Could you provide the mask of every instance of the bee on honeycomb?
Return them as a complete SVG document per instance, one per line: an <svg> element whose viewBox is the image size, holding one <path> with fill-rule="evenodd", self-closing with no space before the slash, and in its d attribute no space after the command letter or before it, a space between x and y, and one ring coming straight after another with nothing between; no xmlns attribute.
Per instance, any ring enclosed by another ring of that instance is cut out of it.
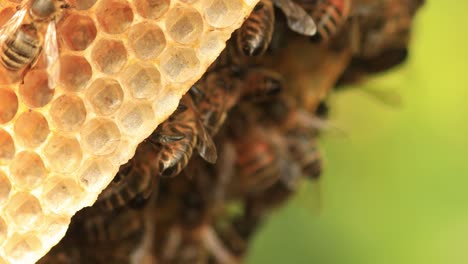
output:
<svg viewBox="0 0 468 264"><path fill-rule="evenodd" d="M229 0L204 0L187 2L175 0L5 0L0 2L0 59L0 184L0 258L8 263L31 263L37 260L62 238L73 214L80 209L93 203L99 194L110 182L120 166L132 157L138 144L175 110L181 97L221 52L234 29L238 28L255 5L255 1Z"/></svg>
<svg viewBox="0 0 468 264"><path fill-rule="evenodd" d="M0 3L0 29L2 60L0 67L0 263L34 263L60 241L39 263L150 263L161 262L230 263L243 261L252 235L272 210L292 197L303 178L318 179L323 167L316 139L327 125L323 118L323 102L336 83L361 72L364 64L365 73L392 67L402 61L399 54L386 56L406 48L412 18L421 2L414 0L346 1L318 1L320 5L290 0L263 1L244 26L228 41L233 31L240 27L258 1L240 0L8 0ZM316 45L309 40L315 33L328 40ZM333 15L334 21L326 21L316 14ZM379 19L383 21L378 28L370 27ZM96 205L81 211L71 218L81 208L92 205L97 199ZM26 47L25 59L20 56ZM339 15L331 7L338 7ZM257 25L253 32L249 25Z"/></svg>

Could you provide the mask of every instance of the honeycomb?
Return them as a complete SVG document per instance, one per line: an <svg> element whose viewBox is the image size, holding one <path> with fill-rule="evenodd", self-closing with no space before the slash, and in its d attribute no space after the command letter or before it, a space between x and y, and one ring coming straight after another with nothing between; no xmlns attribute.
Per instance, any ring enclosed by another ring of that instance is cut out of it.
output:
<svg viewBox="0 0 468 264"><path fill-rule="evenodd" d="M175 110L181 97L217 57L234 30L239 27L255 5L254 0L68 0L69 7L57 19L57 36L59 48L59 73L55 79L48 71L41 54L37 63L24 71L24 75L6 68L0 63L0 263L34 263L63 237L73 215L82 208L93 204L99 194L110 182L120 166L132 157L138 144ZM17 12L20 0L0 0L0 28Z"/></svg>

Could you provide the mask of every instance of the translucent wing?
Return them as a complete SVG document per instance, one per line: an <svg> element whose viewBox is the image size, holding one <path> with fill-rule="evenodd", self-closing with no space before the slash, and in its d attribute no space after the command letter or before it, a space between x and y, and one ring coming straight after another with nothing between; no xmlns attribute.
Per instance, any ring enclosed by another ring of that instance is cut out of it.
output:
<svg viewBox="0 0 468 264"><path fill-rule="evenodd" d="M49 23L45 37L44 42L44 49L45 55L44 57L46 61L46 68L48 75L49 88L54 88L56 84L59 77L60 64L59 59L59 53L58 46L56 29L56 25L54 21Z"/></svg>
<svg viewBox="0 0 468 264"><path fill-rule="evenodd" d="M290 29L300 34L308 36L312 36L316 34L317 27L314 21L310 15L301 7L295 3L291 0L274 0L275 5L281 9L285 15L287 19L287 23Z"/></svg>
<svg viewBox="0 0 468 264"><path fill-rule="evenodd" d="M211 163L215 163L217 159L217 152L216 147L213 141L211 136L206 129L200 118L200 114L192 99L190 99L191 106L195 112L197 116L197 128L198 136L196 145L198 152L202 158Z"/></svg>
<svg viewBox="0 0 468 264"><path fill-rule="evenodd" d="M401 96L401 94L394 90L386 90L367 88L359 89L367 95L390 107L397 108L401 108L403 105L403 100Z"/></svg>
<svg viewBox="0 0 468 264"><path fill-rule="evenodd" d="M297 163L293 162L289 159L280 159L278 164L280 169L280 177L279 179L285 187L289 190L295 191L299 187L302 174L300 168Z"/></svg>
<svg viewBox="0 0 468 264"><path fill-rule="evenodd" d="M223 124L226 117L227 109L227 103L226 103L228 99L224 91L219 90L217 91L213 91L214 94L211 96L210 100L206 100L202 102L199 106L199 110L200 114L203 118L203 123L206 128L207 132L211 135L215 135L218 131L222 124Z"/></svg>
<svg viewBox="0 0 468 264"><path fill-rule="evenodd" d="M201 116L199 107L195 105L195 101L201 102L205 96L204 92L199 89L194 85L189 91L191 95L189 102L191 107L197 116L197 133L198 131L197 145L196 145L198 152L202 158L211 163L215 163L217 159L217 152L216 147L213 141L211 136L208 132L205 126L201 120Z"/></svg>
<svg viewBox="0 0 468 264"><path fill-rule="evenodd" d="M203 124L199 120L198 125L198 133L197 150L201 157L207 161L211 163L216 163L217 157L217 152L216 147L212 139L212 138L206 130Z"/></svg>
<svg viewBox="0 0 468 264"><path fill-rule="evenodd" d="M203 98L198 102L197 107L207 131L211 135L215 135L224 122L228 111L235 105L239 98L241 89L238 77L228 69L223 69L206 76L207 77L204 84L205 94Z"/></svg>
<svg viewBox="0 0 468 264"><path fill-rule="evenodd" d="M12 34L16 32L16 31L20 26L23 21L26 14L26 9L23 8L15 13L12 18L7 21L0 29L0 44L4 44L2 43Z"/></svg>
<svg viewBox="0 0 468 264"><path fill-rule="evenodd" d="M312 116L305 112L301 111L297 111L296 117L298 120L298 122L308 129L322 131L326 131L328 135L330 133L336 136L343 137L347 137L347 133L344 130L333 124L333 122L320 118L316 116Z"/></svg>

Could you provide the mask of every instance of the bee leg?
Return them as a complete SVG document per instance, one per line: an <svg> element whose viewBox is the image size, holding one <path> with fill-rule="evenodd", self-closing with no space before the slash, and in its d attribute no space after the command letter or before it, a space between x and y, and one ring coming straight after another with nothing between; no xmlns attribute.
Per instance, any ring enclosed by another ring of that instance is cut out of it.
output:
<svg viewBox="0 0 468 264"><path fill-rule="evenodd" d="M20 77L21 81L22 86L24 83L24 81L25 77L30 70L31 68L31 64L28 64L23 70L21 73Z"/></svg>
<svg viewBox="0 0 468 264"><path fill-rule="evenodd" d="M202 228L202 239L205 246L215 258L219 263L240 263L241 261L231 254L228 249L224 245L224 244L219 238L217 234L211 226L206 226Z"/></svg>
<svg viewBox="0 0 468 264"><path fill-rule="evenodd" d="M362 49L361 44L362 40L361 39L362 33L357 18L350 18L349 21L348 25L349 29L349 42L351 47L351 51L353 55L357 55L359 54L361 49Z"/></svg>
<svg viewBox="0 0 468 264"><path fill-rule="evenodd" d="M150 197L145 197L143 193L138 193L133 199L129 201L129 206L133 209L141 209L145 207L148 201L148 198Z"/></svg>
<svg viewBox="0 0 468 264"><path fill-rule="evenodd" d="M165 260L172 259L176 253L179 246L182 242L182 232L181 228L177 226L173 226L169 231L163 252L162 257Z"/></svg>
<svg viewBox="0 0 468 264"><path fill-rule="evenodd" d="M134 209L140 209L146 207L146 206L151 199L158 194L159 179L157 177L153 176L152 177L151 182L149 186L144 190L140 192L129 202L129 206Z"/></svg>

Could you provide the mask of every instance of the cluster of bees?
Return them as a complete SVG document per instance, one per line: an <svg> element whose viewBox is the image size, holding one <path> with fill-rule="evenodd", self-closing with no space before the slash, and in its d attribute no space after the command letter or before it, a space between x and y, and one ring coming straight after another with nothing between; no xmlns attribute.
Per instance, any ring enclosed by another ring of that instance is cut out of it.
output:
<svg viewBox="0 0 468 264"><path fill-rule="evenodd" d="M322 171L322 160L316 140L326 126L327 109L326 96L335 85L359 81L369 74L383 71L399 65L407 58L411 24L415 12L423 4L423 0L261 0L245 23L232 37L223 53L182 99L176 111L139 146L133 159L121 167L111 184L101 193L95 205L78 213L74 218L66 236L40 263L231 263L241 262L248 249L250 239L271 210L282 204L294 194L303 178L318 180ZM31 9L38 18L35 22L15 29L15 33L1 31L0 36L11 36L2 42L1 61L9 70L33 64L41 47L33 29L53 13L43 6L51 4L56 8L67 8L60 1L36 0L38 7ZM54 49L54 42L44 41L44 49ZM53 35L53 29L48 29L46 36Z"/></svg>

